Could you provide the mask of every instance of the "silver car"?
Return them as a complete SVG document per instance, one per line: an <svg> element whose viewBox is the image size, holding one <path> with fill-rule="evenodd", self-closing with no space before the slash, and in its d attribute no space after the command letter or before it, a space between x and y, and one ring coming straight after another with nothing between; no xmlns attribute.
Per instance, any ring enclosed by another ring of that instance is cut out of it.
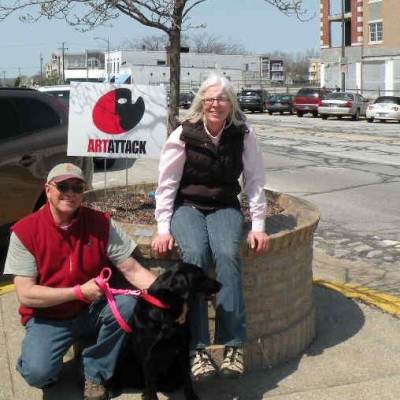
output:
<svg viewBox="0 0 400 400"><path fill-rule="evenodd" d="M368 103L368 100L358 94L351 93L345 92L334 92L328 94L324 96L318 108L318 113L320 114L321 118L326 120L328 117L333 116L340 118L344 116L350 116L354 120L358 120L360 116L365 116Z"/></svg>

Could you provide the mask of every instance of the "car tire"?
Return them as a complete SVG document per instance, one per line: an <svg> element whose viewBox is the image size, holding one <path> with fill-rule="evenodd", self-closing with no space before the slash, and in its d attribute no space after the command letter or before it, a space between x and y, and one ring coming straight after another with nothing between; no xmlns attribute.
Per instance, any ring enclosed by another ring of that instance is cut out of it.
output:
<svg viewBox="0 0 400 400"><path fill-rule="evenodd" d="M321 115L321 117L323 120L327 120L328 119L328 115Z"/></svg>
<svg viewBox="0 0 400 400"><path fill-rule="evenodd" d="M370 123L372 123L374 120L374 118L367 118L367 122Z"/></svg>
<svg viewBox="0 0 400 400"><path fill-rule="evenodd" d="M315 111L313 112L312 113L313 118L317 118L318 116L318 112Z"/></svg>
<svg viewBox="0 0 400 400"><path fill-rule="evenodd" d="M299 118L303 117L304 113L303 115L303 112L299 111L296 112L298 113L296 113Z"/></svg>
<svg viewBox="0 0 400 400"><path fill-rule="evenodd" d="M272 111L268 111L268 114L271 115L274 113Z"/></svg>
<svg viewBox="0 0 400 400"><path fill-rule="evenodd" d="M94 164L97 169L104 169L104 160L103 158L96 158L96 156L93 160ZM114 164L115 163L115 159L111 158L107 158L106 160L105 167L107 169L111 168Z"/></svg>
<svg viewBox="0 0 400 400"><path fill-rule="evenodd" d="M355 114L353 115L352 116L352 120L354 121L358 121L360 117L360 111L361 110L357 109Z"/></svg>

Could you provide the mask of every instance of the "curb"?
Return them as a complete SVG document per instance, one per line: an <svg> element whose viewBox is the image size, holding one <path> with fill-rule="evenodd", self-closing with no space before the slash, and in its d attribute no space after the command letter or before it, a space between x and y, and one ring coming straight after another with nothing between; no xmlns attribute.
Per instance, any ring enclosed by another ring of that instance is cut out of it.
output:
<svg viewBox="0 0 400 400"><path fill-rule="evenodd" d="M0 296L7 293L15 290L15 288L14 284L11 284L8 283L4 284L0 284Z"/></svg>
<svg viewBox="0 0 400 400"><path fill-rule="evenodd" d="M400 316L400 297L383 293L354 284L333 282L320 279L312 280L315 285L324 287L338 292L349 298L357 299L366 303L374 306L388 313L396 316Z"/></svg>

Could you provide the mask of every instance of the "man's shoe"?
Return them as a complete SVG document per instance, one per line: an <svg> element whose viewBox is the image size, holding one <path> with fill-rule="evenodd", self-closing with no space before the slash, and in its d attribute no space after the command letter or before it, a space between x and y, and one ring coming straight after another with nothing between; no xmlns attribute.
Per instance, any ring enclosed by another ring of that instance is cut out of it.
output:
<svg viewBox="0 0 400 400"><path fill-rule="evenodd" d="M243 349L240 347L236 347L226 346L224 352L224 356L223 361L220 367L220 373L224 376L231 377L235 377L244 374L244 366Z"/></svg>
<svg viewBox="0 0 400 400"><path fill-rule="evenodd" d="M85 378L84 393L84 400L105 400L109 399L107 390L103 384L94 382L90 380L87 378Z"/></svg>
<svg viewBox="0 0 400 400"><path fill-rule="evenodd" d="M196 381L203 380L211 377L217 373L216 369L209 355L205 349L197 349L199 350L194 350L190 352L190 362L192 379Z"/></svg>

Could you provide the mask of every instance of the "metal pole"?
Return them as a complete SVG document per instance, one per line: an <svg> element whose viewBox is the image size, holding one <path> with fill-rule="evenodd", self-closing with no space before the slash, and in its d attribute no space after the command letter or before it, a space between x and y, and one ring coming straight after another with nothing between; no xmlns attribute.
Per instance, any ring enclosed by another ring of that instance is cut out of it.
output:
<svg viewBox="0 0 400 400"><path fill-rule="evenodd" d="M341 27L342 32L341 53L341 91L345 91L345 85L346 75L344 69L344 68L346 64L345 55L345 19L344 15L345 9L345 0L341 0Z"/></svg>
<svg viewBox="0 0 400 400"><path fill-rule="evenodd" d="M41 53L40 54L40 84L42 87L43 83L43 57Z"/></svg>

